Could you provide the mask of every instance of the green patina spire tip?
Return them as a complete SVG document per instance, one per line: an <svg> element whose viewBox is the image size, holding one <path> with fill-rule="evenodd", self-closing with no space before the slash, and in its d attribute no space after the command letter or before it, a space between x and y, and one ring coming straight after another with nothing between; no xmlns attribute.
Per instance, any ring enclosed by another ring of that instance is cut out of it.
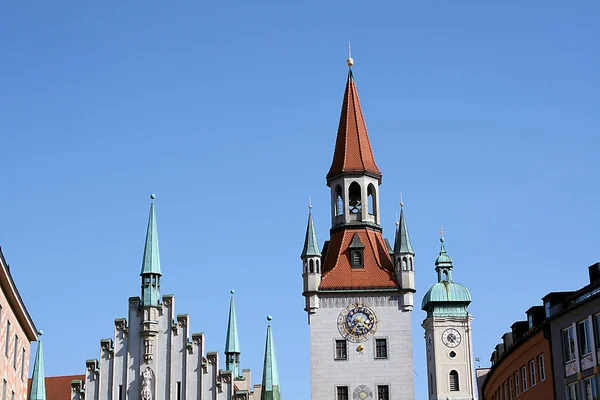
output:
<svg viewBox="0 0 600 400"><path fill-rule="evenodd" d="M149 273L161 275L160 261L157 229L154 203L155 195L151 193L152 202L150 208L146 238L143 258L141 274L145 274Z"/></svg>
<svg viewBox="0 0 600 400"><path fill-rule="evenodd" d="M312 207L313 206L309 205L309 213L305 239L302 253L301 258L312 256L321 256L321 252L320 252L317 238L312 216Z"/></svg>
<svg viewBox="0 0 600 400"><path fill-rule="evenodd" d="M269 322L267 328L267 333L265 350L261 394L261 400L281 400L281 396L277 364L273 339L271 323L272 318L270 315L266 317Z"/></svg>
<svg viewBox="0 0 600 400"><path fill-rule="evenodd" d="M394 253L405 253L410 254L414 256L415 254L411 244L410 238L405 217L404 218L403 203L401 203L401 209L400 216L396 233L395 244L394 249Z"/></svg>
<svg viewBox="0 0 600 400"><path fill-rule="evenodd" d="M234 299L234 289L229 292L231 293L229 315L228 325L226 339L225 353L240 353L240 348L238 334L236 317Z"/></svg>
<svg viewBox="0 0 600 400"><path fill-rule="evenodd" d="M31 387L29 396L27 400L46 400L45 378L44 371L43 353L42 342L41 337L39 337L38 342L31 383ZM43 332L41 330L37 332L39 336L43 336Z"/></svg>

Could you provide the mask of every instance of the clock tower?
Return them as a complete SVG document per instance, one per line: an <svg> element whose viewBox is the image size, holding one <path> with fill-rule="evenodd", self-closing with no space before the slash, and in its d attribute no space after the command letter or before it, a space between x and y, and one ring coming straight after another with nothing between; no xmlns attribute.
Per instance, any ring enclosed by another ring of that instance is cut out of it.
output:
<svg viewBox="0 0 600 400"><path fill-rule="evenodd" d="M467 288L453 280L453 267L452 260L446 251L443 237L442 236L440 253L435 263L438 282L431 287L424 297L422 303L422 309L427 312L427 316L422 325L425 331L428 377L428 400L475 400L474 372L472 350L472 334L471 325L472 317L467 308L471 301L471 297Z"/></svg>
<svg viewBox="0 0 600 400"><path fill-rule="evenodd" d="M414 256L403 211L396 233L394 248L384 237L380 223L379 192L382 175L374 159L356 88L352 70L353 60L348 58L349 70L331 167L326 177L331 196L331 220L330 239L319 249L314 222L310 210L302 254L305 307L310 328L311 384L312 400L414 400L411 325L414 287Z"/></svg>

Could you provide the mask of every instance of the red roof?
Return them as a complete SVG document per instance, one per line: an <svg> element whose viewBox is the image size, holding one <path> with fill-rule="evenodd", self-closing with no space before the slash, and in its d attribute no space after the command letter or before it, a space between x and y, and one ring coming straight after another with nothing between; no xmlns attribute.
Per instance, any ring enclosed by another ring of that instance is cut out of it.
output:
<svg viewBox="0 0 600 400"><path fill-rule="evenodd" d="M319 290L346 289L391 288L398 288L394 273L393 262L389 253L381 232L362 227L364 228L347 228L332 234L323 263L323 274ZM351 268L349 246L355 233L359 236L360 240L364 246L363 255L364 268Z"/></svg>
<svg viewBox="0 0 600 400"><path fill-rule="evenodd" d="M48 400L69 400L72 398L71 381L74 380L78 380L85 381L85 375L71 375L69 376L63 376L47 377L45 378L46 398ZM28 395L30 390L31 384L31 378L29 378L28 383Z"/></svg>
<svg viewBox="0 0 600 400"><path fill-rule="evenodd" d="M345 172L355 172L369 174L381 179L381 173L376 164L373 156L369 139L352 73L350 70L348 77L341 113L332 165L327 175L327 179Z"/></svg>

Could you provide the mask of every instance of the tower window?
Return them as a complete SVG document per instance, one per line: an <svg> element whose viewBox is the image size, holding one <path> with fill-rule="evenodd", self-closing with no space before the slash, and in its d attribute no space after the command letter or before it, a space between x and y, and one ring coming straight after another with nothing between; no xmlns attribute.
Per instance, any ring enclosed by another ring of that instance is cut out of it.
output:
<svg viewBox="0 0 600 400"><path fill-rule="evenodd" d="M368 195L368 213L371 215L376 215L376 194L375 187L371 184L369 184L367 189Z"/></svg>
<svg viewBox="0 0 600 400"><path fill-rule="evenodd" d="M385 359L388 357L387 346L387 340L384 338L380 339L376 339L375 341L376 347L376 358L381 359Z"/></svg>
<svg viewBox="0 0 600 400"><path fill-rule="evenodd" d="M314 260L311 259L309 262L309 271L310 273L314 273Z"/></svg>
<svg viewBox="0 0 600 400"><path fill-rule="evenodd" d="M361 195L361 189L360 185L356 182L352 182L349 188L349 212L352 214L359 214L362 208Z"/></svg>
<svg viewBox="0 0 600 400"><path fill-rule="evenodd" d="M412 271L413 271L413 259L411 258L409 258L409 270Z"/></svg>
<svg viewBox="0 0 600 400"><path fill-rule="evenodd" d="M356 250L352 251L352 267L363 267L363 255L361 250Z"/></svg>
<svg viewBox="0 0 600 400"><path fill-rule="evenodd" d="M452 370L449 375L449 383L450 391L459 391L459 379L458 372L454 370Z"/></svg>
<svg viewBox="0 0 600 400"><path fill-rule="evenodd" d="M342 215L344 211L344 204L342 194L342 189L340 185L337 185L336 190L336 214L334 215L338 216Z"/></svg>
<svg viewBox="0 0 600 400"><path fill-rule="evenodd" d="M347 344L346 340L336 340L335 343L335 360L347 360Z"/></svg>
<svg viewBox="0 0 600 400"><path fill-rule="evenodd" d="M338 386L337 389L337 400L348 400L348 387L346 386Z"/></svg>
<svg viewBox="0 0 600 400"><path fill-rule="evenodd" d="M406 270L408 269L407 264L407 259L408 258L404 257L402 259L402 270Z"/></svg>
<svg viewBox="0 0 600 400"><path fill-rule="evenodd" d="M379 385L377 388L377 400L389 400L389 387L386 385Z"/></svg>

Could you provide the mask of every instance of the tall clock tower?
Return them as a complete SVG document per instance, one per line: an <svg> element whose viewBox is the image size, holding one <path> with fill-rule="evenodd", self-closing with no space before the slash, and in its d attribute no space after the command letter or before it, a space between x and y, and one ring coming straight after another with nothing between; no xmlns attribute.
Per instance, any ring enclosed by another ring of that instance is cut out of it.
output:
<svg viewBox="0 0 600 400"><path fill-rule="evenodd" d="M352 70L353 60L348 61L349 69L332 164L326 177L331 193L331 221L330 238L320 250L311 211L309 215L304 246L302 253L305 306L310 327L311 384L312 400L390 400L414 400L411 324L414 287L414 256L403 211L396 233L394 248L384 238L380 223L379 192L382 175L374 159L356 88Z"/></svg>
<svg viewBox="0 0 600 400"><path fill-rule="evenodd" d="M428 385L429 400L475 400L474 372L472 350L472 334L471 325L472 317L467 308L471 301L471 297L467 288L453 280L453 265L452 260L446 251L443 236L441 242L441 249L435 264L438 282L431 287L424 297L422 303L422 309L427 312L427 316L422 325L425 330L426 349L427 353Z"/></svg>

